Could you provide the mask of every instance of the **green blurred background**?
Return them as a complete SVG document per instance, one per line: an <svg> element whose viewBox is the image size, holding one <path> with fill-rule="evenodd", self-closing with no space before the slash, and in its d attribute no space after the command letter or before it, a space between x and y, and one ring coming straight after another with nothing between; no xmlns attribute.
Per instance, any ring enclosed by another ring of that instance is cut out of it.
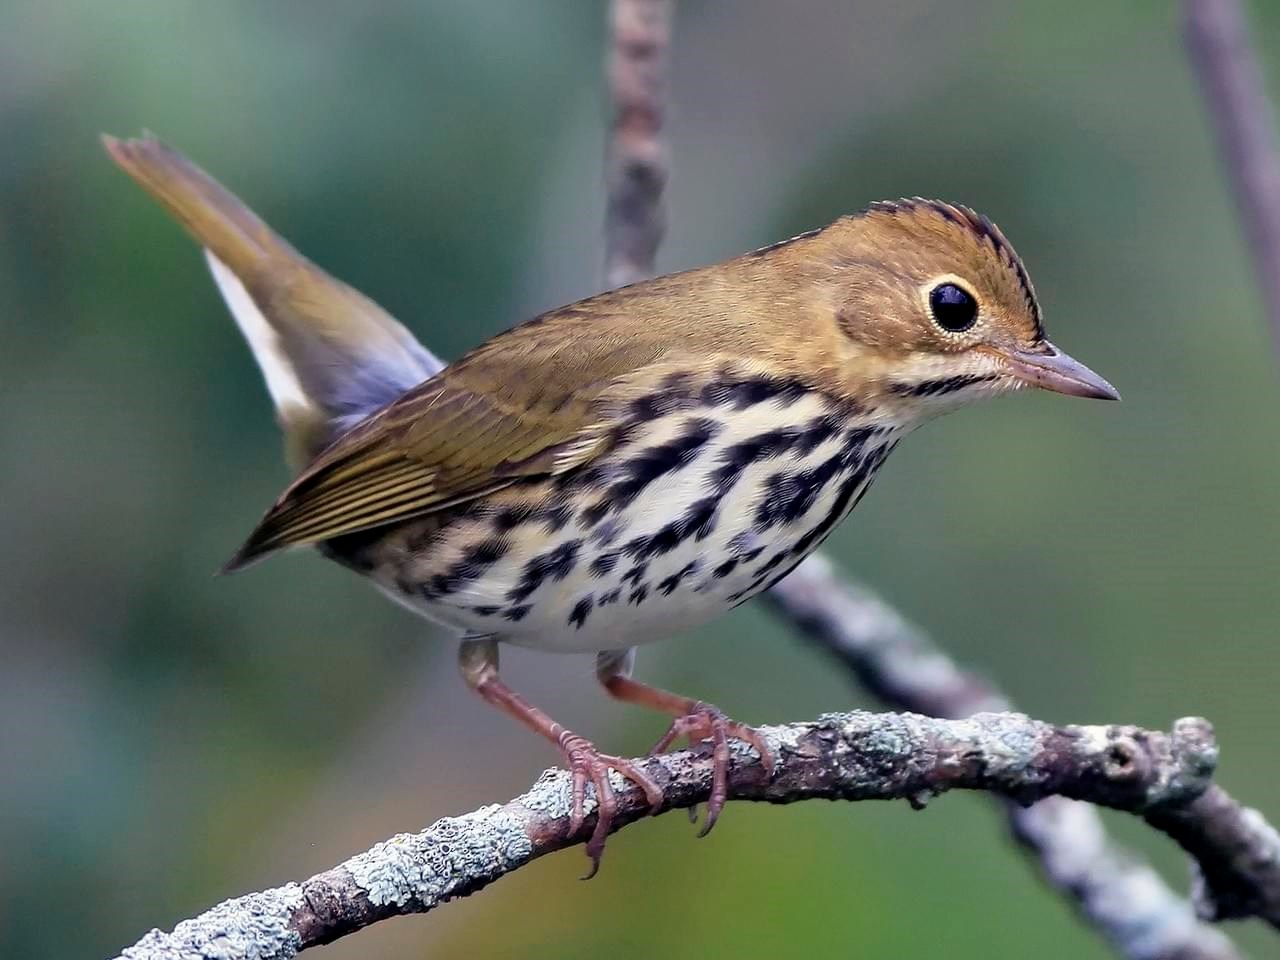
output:
<svg viewBox="0 0 1280 960"><path fill-rule="evenodd" d="M146 2L1 0L0 30L0 956L99 957L228 896L310 875L386 836L520 792L554 754L464 691L449 639L314 555L289 556L230 579L212 577L286 479L264 388L191 243L101 154L96 135L154 130L212 170L317 262L377 298L447 359L518 319L596 291L601 270L604 3L447 0ZM1280 381L1247 260L1168 3L878 1L682 3L672 51L670 233L659 260L665 270L709 262L826 222L873 199L919 193L966 201L998 219L1028 262L1055 340L1119 385L1120 406L1024 395L940 421L903 446L855 518L832 538L830 551L1042 719L1165 725L1182 714L1210 716L1223 742L1222 783L1280 817L1275 758ZM734 806L702 843L681 816L640 824L613 839L600 877L580 885L581 851L553 856L440 913L381 924L321 952L325 957L896 956L1099 958L1109 954L1025 868L981 797L948 796L923 814L877 805ZM749 604L687 642L643 650L639 676L708 698L745 720L779 721L869 702L826 662ZM513 654L508 677L572 726L625 753L646 748L660 721L603 701L586 659ZM1120 817L1109 820L1184 889L1186 867L1170 845ZM1256 36L1267 65L1280 76L1280 7L1256 5ZM1236 930L1257 957L1276 953L1260 929Z"/></svg>

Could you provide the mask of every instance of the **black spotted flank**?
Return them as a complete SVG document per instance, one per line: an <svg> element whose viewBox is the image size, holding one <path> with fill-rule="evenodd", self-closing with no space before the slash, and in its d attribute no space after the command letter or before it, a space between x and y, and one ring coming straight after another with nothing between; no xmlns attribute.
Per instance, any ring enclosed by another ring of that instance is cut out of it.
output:
<svg viewBox="0 0 1280 960"><path fill-rule="evenodd" d="M505 610L503 615L506 620L513 622L518 622L524 618L532 608L532 604L518 604L510 607Z"/></svg>
<svg viewBox="0 0 1280 960"><path fill-rule="evenodd" d="M574 567L582 544L581 540L573 540L562 544L552 550L535 556L526 563L522 571L519 583L507 593L508 599L515 603L523 603L546 579L561 580L568 576Z"/></svg>
<svg viewBox="0 0 1280 960"><path fill-rule="evenodd" d="M648 566L647 562L642 562L637 564L628 570L619 578L619 582L624 584L630 582L634 585L639 585L646 575Z"/></svg>
<svg viewBox="0 0 1280 960"><path fill-rule="evenodd" d="M992 374L979 375L975 374L965 374L944 378L927 380L913 384L895 383L890 386L891 392L904 397L936 397L951 393L977 384L995 381L998 375Z"/></svg>
<svg viewBox="0 0 1280 960"><path fill-rule="evenodd" d="M802 430L796 442L796 453L802 456L807 456L821 444L835 435L841 427L840 421L832 415L820 415L812 420Z"/></svg>
<svg viewBox="0 0 1280 960"><path fill-rule="evenodd" d="M665 596L669 596L678 588L684 579L696 573L699 566L699 561L695 559L670 576L657 583L657 589Z"/></svg>
<svg viewBox="0 0 1280 960"><path fill-rule="evenodd" d="M581 629L584 625L594 605L593 599L590 595L579 600L573 608L570 614L568 622L577 629Z"/></svg>
<svg viewBox="0 0 1280 960"><path fill-rule="evenodd" d="M529 520L535 514L535 506L531 503L523 503L518 505L503 508L494 515L493 522L494 528L501 532L509 531Z"/></svg>
<svg viewBox="0 0 1280 960"><path fill-rule="evenodd" d="M486 570L504 556L510 548L510 542L504 537L492 537L474 544L463 553L460 559L445 571L434 575L419 587L419 591L423 597L430 600L453 593L463 586L480 578Z"/></svg>

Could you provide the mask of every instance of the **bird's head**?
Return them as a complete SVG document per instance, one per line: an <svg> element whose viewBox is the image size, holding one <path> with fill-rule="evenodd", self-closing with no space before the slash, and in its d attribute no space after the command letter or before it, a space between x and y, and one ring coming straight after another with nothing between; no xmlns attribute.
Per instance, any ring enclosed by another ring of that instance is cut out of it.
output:
<svg viewBox="0 0 1280 960"><path fill-rule="evenodd" d="M843 219L824 231L828 305L834 309L842 370L854 394L872 391L874 400L905 422L918 421L972 401L1030 386L1081 397L1120 399L1116 391L1106 380L1058 349L1046 338L1032 285L1019 257L995 225L967 208L937 201L915 199L874 204L860 215Z"/></svg>

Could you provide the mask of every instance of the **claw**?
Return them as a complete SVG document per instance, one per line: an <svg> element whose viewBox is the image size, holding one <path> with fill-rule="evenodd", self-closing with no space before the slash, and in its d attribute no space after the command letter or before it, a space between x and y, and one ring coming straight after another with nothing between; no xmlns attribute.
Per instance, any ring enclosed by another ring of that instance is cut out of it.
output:
<svg viewBox="0 0 1280 960"><path fill-rule="evenodd" d="M689 714L676 718L650 751L651 755L663 752L681 737L687 737L690 746L709 739L712 743L712 786L706 805L706 814L698 837L705 837L716 823L727 799L727 776L731 755L728 743L730 737L745 742L759 753L766 777L771 778L774 764L771 752L758 732L746 725L729 719L717 707L699 701ZM696 818L695 809L690 809L691 822Z"/></svg>
<svg viewBox="0 0 1280 960"><path fill-rule="evenodd" d="M608 776L610 770L614 770L637 785L644 793L652 815L660 812L664 797L661 788L638 766L623 758L600 753L594 745L580 736L565 732L560 737L558 743L564 761L572 774L571 807L566 836L574 837L579 834L585 821L585 786L588 781L593 785L596 801L596 822L586 845L586 852L591 862L590 869L581 879L591 879L598 872L606 841L617 813L617 799Z"/></svg>

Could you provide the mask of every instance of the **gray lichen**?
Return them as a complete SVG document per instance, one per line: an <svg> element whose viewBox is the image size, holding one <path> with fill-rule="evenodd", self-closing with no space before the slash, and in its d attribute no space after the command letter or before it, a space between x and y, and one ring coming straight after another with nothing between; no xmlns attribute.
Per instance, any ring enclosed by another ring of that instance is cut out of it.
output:
<svg viewBox="0 0 1280 960"><path fill-rule="evenodd" d="M417 834L399 834L342 864L375 906L415 904L419 909L429 909L459 890L507 873L532 857L532 846L525 829L525 822L513 814L509 806L491 805L459 817L443 818Z"/></svg>
<svg viewBox="0 0 1280 960"><path fill-rule="evenodd" d="M296 883L225 901L196 917L179 923L169 934L155 928L133 946L124 950L117 960L259 960L289 960L296 955L301 945L298 935L289 926L290 918L303 902L301 889Z"/></svg>

